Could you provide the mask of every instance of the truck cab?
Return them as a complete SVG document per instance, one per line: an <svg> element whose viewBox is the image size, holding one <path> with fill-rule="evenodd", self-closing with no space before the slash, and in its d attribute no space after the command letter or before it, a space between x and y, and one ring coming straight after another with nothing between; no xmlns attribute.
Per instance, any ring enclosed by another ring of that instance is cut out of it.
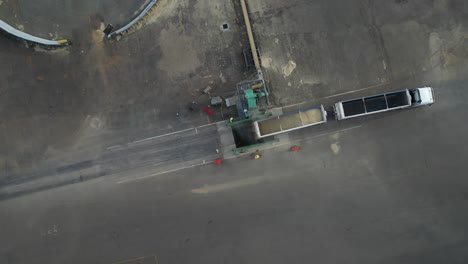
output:
<svg viewBox="0 0 468 264"><path fill-rule="evenodd" d="M409 91L411 98L411 107L415 107L427 105L432 105L434 102L433 89L430 87L422 87L424 88L409 89Z"/></svg>

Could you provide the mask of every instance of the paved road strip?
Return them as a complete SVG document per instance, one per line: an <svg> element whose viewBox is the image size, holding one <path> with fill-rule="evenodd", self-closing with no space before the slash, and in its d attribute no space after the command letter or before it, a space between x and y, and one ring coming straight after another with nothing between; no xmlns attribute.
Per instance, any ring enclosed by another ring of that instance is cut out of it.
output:
<svg viewBox="0 0 468 264"><path fill-rule="evenodd" d="M117 184L122 184L145 179L150 178L161 175L186 169L191 168L198 167L203 165L212 164L211 160L208 162L204 160L202 163L194 164L195 165L186 166L165 171L152 174L136 178L134 178L117 182ZM331 134L343 132L355 129L362 127L361 125L357 126L356 126L339 130L337 130L329 132L316 135L302 139L300 139L279 144L265 148L262 150L270 149L276 147L285 145L289 145L293 143L296 143L301 141L305 141L319 137L326 136ZM251 155L247 153L245 154L239 154L241 155L231 157L225 159L231 159L247 155ZM202 194L203 191L198 192Z"/></svg>
<svg viewBox="0 0 468 264"><path fill-rule="evenodd" d="M198 129L199 129L210 126L215 125L220 122L215 122L217 123L212 123L196 127L192 128L185 129L160 135L146 138L134 141L124 144L116 145L106 148L107 150L111 150L117 148L123 147L127 147L140 143L156 139L164 137L178 134L186 132L193 130L196 132L194 133L198 133ZM225 121L220 121L223 122Z"/></svg>

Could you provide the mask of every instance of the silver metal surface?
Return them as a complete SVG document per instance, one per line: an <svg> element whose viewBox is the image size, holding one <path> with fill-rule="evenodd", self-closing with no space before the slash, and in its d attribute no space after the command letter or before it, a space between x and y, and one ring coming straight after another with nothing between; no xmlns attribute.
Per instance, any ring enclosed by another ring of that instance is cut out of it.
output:
<svg viewBox="0 0 468 264"><path fill-rule="evenodd" d="M68 41L66 39L58 40L49 40L30 35L30 34L21 31L13 27L1 20L0 21L0 28L6 32L19 38L32 42L37 43L48 46L61 46L68 45Z"/></svg>
<svg viewBox="0 0 468 264"><path fill-rule="evenodd" d="M108 39L109 39L116 35L120 34L125 31L127 30L135 24L146 15L147 12L156 4L158 0L151 0L142 12L134 19L126 25L119 29L113 32L108 35Z"/></svg>

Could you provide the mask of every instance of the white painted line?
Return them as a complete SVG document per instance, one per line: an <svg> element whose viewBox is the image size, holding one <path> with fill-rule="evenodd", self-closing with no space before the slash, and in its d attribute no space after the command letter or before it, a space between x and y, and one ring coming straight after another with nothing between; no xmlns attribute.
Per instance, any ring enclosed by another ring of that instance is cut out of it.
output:
<svg viewBox="0 0 468 264"><path fill-rule="evenodd" d="M218 123L222 123L227 121L225 120L223 121L215 122L204 125L202 125L197 127L195 127L199 129L202 128L218 124Z"/></svg>
<svg viewBox="0 0 468 264"><path fill-rule="evenodd" d="M205 194L218 192L233 189L247 186L257 184L269 178L265 176L255 176L257 177L253 177L234 181L218 184L212 185L208 185L201 188L192 189L191 192L197 194Z"/></svg>
<svg viewBox="0 0 468 264"><path fill-rule="evenodd" d="M151 137L139 140L134 141L127 144L130 145L135 144L147 141L159 138L164 137L181 133L189 131L195 129L193 128L188 128L190 129L186 129L173 132L161 135Z"/></svg>
<svg viewBox="0 0 468 264"><path fill-rule="evenodd" d="M204 159L202 163L200 163L196 164L165 171L152 174L141 177L125 180L117 182L117 184L123 184L135 181L137 181L165 174L182 170L196 167L208 164L211 164L211 162L207 163ZM289 145L297 142L309 140L315 138L324 136L336 133L338 133L362 127L362 125L358 125L360 126L356 126L343 129L325 133L317 135L312 136L307 138L290 141L280 144L272 146L266 148L262 148L260 149L265 150L285 145ZM246 154L242 154L230 157L225 158L226 160L240 157L241 156L250 155L250 153L244 153Z"/></svg>
<svg viewBox="0 0 468 264"><path fill-rule="evenodd" d="M198 129L206 127L215 125L219 123L225 122L226 121L222 121L218 122L210 123L209 124L198 126L199 127L190 128L169 133L151 137L134 141L126 144L112 146L105 149L109 150L125 146L129 146L140 143L156 139L177 134L182 133L193 130L196 132L194 133L198 133Z"/></svg>
<svg viewBox="0 0 468 264"><path fill-rule="evenodd" d="M386 82L384 83L383 83L367 87L360 89L347 92L333 95L325 97L324 98L326 99L335 97L343 95L357 92L366 90L381 86L385 85L390 83L391 82Z"/></svg>
<svg viewBox="0 0 468 264"><path fill-rule="evenodd" d="M204 165L210 163L205 163L205 161L202 162L204 163L200 163L188 166L178 168L161 172L148 175L141 177L125 180L117 182L117 184L122 184L130 182L137 181L165 174L182 170L196 167Z"/></svg>
<svg viewBox="0 0 468 264"><path fill-rule="evenodd" d="M281 109L286 108L293 107L306 104L310 104L315 101L319 101L323 99L326 99L335 97L347 94L353 93L370 89L384 85L388 84L391 82L386 82L384 83L378 84L371 86L355 90L343 93L332 95L316 99L312 101L306 101L294 104L283 106L285 107L281 107Z"/></svg>
<svg viewBox="0 0 468 264"><path fill-rule="evenodd" d="M122 147L122 145L114 145L116 146L108 147L107 150L110 150L116 148Z"/></svg>
<svg viewBox="0 0 468 264"><path fill-rule="evenodd" d="M192 130L195 130L197 134L198 129L210 126L215 125L220 122L216 122L214 123L210 123L205 125L197 126L199 127L190 128L173 132L161 135L151 137L135 141L132 142L127 145L135 144L159 138L185 132Z"/></svg>
<svg viewBox="0 0 468 264"><path fill-rule="evenodd" d="M273 108L274 109L281 109L291 107L297 106L305 104L311 103L311 101L305 101L303 102L302 102L294 104L283 106L285 107ZM271 108L270 111L272 110Z"/></svg>

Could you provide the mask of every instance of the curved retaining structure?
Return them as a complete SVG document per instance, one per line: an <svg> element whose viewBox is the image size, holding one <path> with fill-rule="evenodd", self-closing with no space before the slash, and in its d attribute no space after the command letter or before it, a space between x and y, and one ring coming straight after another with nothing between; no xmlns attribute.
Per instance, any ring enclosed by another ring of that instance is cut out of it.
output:
<svg viewBox="0 0 468 264"><path fill-rule="evenodd" d="M33 36L16 29L8 24L1 20L0 21L0 29L12 35L30 42L41 44L47 46L61 46L68 45L68 40L64 39L58 40L49 40Z"/></svg>
<svg viewBox="0 0 468 264"><path fill-rule="evenodd" d="M145 16L152 7L156 4L158 0L151 0L148 4L139 15L126 25L119 29L107 35L109 39L116 35L120 34L125 31L132 27L135 24Z"/></svg>

